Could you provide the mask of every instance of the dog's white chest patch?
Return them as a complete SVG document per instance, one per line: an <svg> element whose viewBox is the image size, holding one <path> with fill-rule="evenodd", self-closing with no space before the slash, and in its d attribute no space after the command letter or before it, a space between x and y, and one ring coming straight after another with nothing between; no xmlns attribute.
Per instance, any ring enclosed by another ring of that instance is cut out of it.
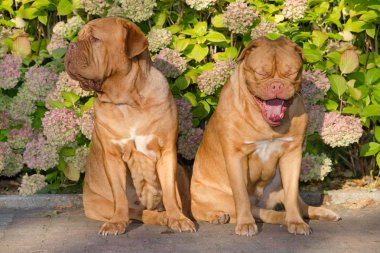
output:
<svg viewBox="0 0 380 253"><path fill-rule="evenodd" d="M294 140L292 137L286 137L282 138L279 138L266 140L254 141L246 141L243 143L248 144L255 144L256 148L255 149L254 154L258 155L262 162L266 162L268 160L272 153L280 151L281 148L284 143L291 142Z"/></svg>
<svg viewBox="0 0 380 253"><path fill-rule="evenodd" d="M136 135L134 130L133 128L130 134L130 138L116 139L111 140L112 143L118 145L122 148L124 148L127 143L131 141L134 141L135 146L136 150L144 154L149 157L154 158L152 159L156 158L156 153L152 150L148 149L148 145L155 137L156 136L150 134L148 135Z"/></svg>

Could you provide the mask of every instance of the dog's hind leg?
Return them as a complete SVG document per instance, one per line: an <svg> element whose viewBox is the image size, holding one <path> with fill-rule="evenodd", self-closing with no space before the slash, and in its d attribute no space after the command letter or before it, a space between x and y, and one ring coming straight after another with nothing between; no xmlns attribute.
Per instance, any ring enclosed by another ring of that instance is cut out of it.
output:
<svg viewBox="0 0 380 253"><path fill-rule="evenodd" d="M145 224L149 224L167 226L168 224L168 220L166 211L160 211L162 212L151 210L139 210L137 209L129 208L129 215L130 219L139 221L144 223Z"/></svg>
<svg viewBox="0 0 380 253"><path fill-rule="evenodd" d="M331 210L328 209L323 207L316 207L307 205L299 196L299 204L302 216L305 218L316 220L334 221L338 221L341 219L338 214L337 214Z"/></svg>

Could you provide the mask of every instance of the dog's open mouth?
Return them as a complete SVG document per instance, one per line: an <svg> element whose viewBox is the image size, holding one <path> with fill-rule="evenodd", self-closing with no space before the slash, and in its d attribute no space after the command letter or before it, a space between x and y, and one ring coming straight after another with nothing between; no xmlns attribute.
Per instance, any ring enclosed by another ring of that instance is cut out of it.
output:
<svg viewBox="0 0 380 253"><path fill-rule="evenodd" d="M272 126L277 126L281 124L281 120L283 119L286 112L286 111L291 103L292 99L287 100L279 99L263 100L255 96L253 96L256 103L260 108L263 117L267 123L271 125Z"/></svg>

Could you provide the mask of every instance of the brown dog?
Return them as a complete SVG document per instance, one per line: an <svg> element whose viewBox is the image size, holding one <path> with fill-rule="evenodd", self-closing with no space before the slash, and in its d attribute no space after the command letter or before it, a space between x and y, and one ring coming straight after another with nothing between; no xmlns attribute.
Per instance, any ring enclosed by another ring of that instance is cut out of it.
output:
<svg viewBox="0 0 380 253"><path fill-rule="evenodd" d="M195 231L194 225L181 211L181 202L178 189L176 184L178 178L182 187L186 187L186 180L182 167L177 170L176 145L178 124L176 107L167 82L161 73L152 66L147 48L148 43L141 30L131 22L118 18L106 18L90 21L79 33L78 42L70 45L65 60L66 70L73 79L79 80L83 88L95 90L96 94L94 105L95 123L89 158L87 163L83 194L85 213L89 218L105 221L99 232L104 235L124 233L130 218L141 220L146 223L167 225L176 231Z"/></svg>
<svg viewBox="0 0 380 253"><path fill-rule="evenodd" d="M301 216L313 219L338 220L339 218L335 213L325 208L308 206L300 198L298 192L300 170L302 155L302 146L307 120L307 116L302 99L299 94L301 82L302 66L302 50L288 39L282 37L274 42L263 37L254 41L244 50L239 58L239 64L229 80L225 85L221 93L218 106L207 126L195 159L191 184L192 214L196 219L216 223L236 222L235 234L250 236L258 232L253 216L267 223L282 224L287 225L289 233L300 234L309 234L311 230ZM286 211L282 212L272 210L277 203L283 203Z"/></svg>

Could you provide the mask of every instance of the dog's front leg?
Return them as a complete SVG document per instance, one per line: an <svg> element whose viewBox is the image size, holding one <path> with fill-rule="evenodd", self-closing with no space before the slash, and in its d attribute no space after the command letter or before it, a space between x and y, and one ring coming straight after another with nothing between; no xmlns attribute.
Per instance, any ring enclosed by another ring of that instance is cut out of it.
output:
<svg viewBox="0 0 380 253"><path fill-rule="evenodd" d="M301 168L302 152L301 145L288 152L281 157L279 162L282 182L284 191L284 203L286 211L285 221L288 227L288 232L295 234L303 234L307 235L311 233L311 230L308 224L306 224L302 218L299 207L298 197L299 193L299 177Z"/></svg>
<svg viewBox="0 0 380 253"><path fill-rule="evenodd" d="M176 147L171 148L163 150L160 158L157 164L157 171L161 185L163 193L163 202L166 210L168 222L168 226L172 229L180 232L184 231L195 232L195 227L192 221L186 217L184 215L180 210L177 199L176 194L176 178L177 160Z"/></svg>
<svg viewBox="0 0 380 253"><path fill-rule="evenodd" d="M224 151L227 171L234 199L235 205L237 224L235 228L235 233L239 235L252 236L256 234L258 230L253 217L251 210L251 206L248 193L247 186L247 180L248 160L247 156L238 151L234 151L228 148L228 151Z"/></svg>
<svg viewBox="0 0 380 253"><path fill-rule="evenodd" d="M121 154L119 150L115 148L112 144L103 143L104 161L104 167L106 174L108 180L111 187L112 191L114 206L114 213L110 220L104 223L100 229L98 234L106 235L111 234L115 234L115 235L124 233L129 222L128 203L126 192L126 166L121 158Z"/></svg>

